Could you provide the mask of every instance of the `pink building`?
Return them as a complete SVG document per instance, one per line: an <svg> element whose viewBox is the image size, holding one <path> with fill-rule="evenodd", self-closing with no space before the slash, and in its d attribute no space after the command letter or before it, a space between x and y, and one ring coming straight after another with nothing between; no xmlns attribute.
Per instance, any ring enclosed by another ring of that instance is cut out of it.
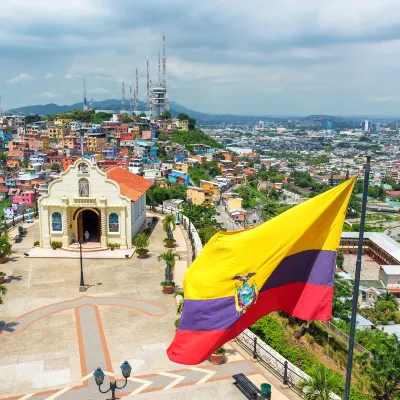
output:
<svg viewBox="0 0 400 400"><path fill-rule="evenodd" d="M12 199L12 203L14 204L18 204L22 202L24 202L25 203L27 207L32 206L35 202L35 195L34 191L24 191L18 196L14 196ZM38 193L36 193L36 197L38 197Z"/></svg>

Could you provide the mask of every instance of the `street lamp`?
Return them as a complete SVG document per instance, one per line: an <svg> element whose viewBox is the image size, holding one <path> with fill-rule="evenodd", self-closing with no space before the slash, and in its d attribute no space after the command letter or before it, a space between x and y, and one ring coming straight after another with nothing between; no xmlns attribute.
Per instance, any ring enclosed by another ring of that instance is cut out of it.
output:
<svg viewBox="0 0 400 400"><path fill-rule="evenodd" d="M86 291L85 282L84 284L83 269L82 252L82 239L79 239L80 253L80 282L79 291L82 292Z"/></svg>
<svg viewBox="0 0 400 400"><path fill-rule="evenodd" d="M191 227L191 223L190 218L188 218L189 220L189 232L188 230L189 235L189 239L192 241ZM192 203L192 199L189 198L187 201L188 202L189 212L189 216L190 214Z"/></svg>
<svg viewBox="0 0 400 400"><path fill-rule="evenodd" d="M39 217L38 216L38 205L36 187L34 189L35 208L35 218Z"/></svg>
<svg viewBox="0 0 400 400"><path fill-rule="evenodd" d="M112 382L110 380L110 388L106 391L102 391L101 389L101 385L103 384L105 376L104 372L103 372L99 366L93 374L95 381L98 386L99 391L104 394L109 392L111 390L112 398L108 400L116 400L115 393L116 389L120 390L123 389L127 385L127 381L130 376L131 371L132 369L128 361L124 361L120 368L121 368L122 375L125 379L125 383L122 387L118 387L116 381Z"/></svg>

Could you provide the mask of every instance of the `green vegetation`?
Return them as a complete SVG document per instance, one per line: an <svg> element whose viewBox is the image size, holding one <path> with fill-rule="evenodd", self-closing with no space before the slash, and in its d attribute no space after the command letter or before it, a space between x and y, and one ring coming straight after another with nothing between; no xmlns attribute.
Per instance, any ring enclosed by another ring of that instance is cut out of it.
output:
<svg viewBox="0 0 400 400"><path fill-rule="evenodd" d="M308 172L293 171L288 179L288 183L293 182L297 186L308 189L313 190L309 197L313 197L316 195L326 191L330 189L330 186L325 183L319 183L314 180Z"/></svg>
<svg viewBox="0 0 400 400"><path fill-rule="evenodd" d="M352 302L352 297L353 287L351 283L347 280L342 279L339 275L335 275L334 286L334 293L332 307L332 311L333 317L338 319L347 323L350 321L350 317Z"/></svg>
<svg viewBox="0 0 400 400"><path fill-rule="evenodd" d="M173 143L177 143L186 146L186 147L195 144L202 144L210 146L214 148L223 148L222 144L221 144L210 137L209 135L198 129L195 129L190 131L173 131L171 139Z"/></svg>
<svg viewBox="0 0 400 400"><path fill-rule="evenodd" d="M5 285L1 284L0 285L0 305L4 304L3 299L3 298L6 294L8 289L7 288ZM0 272L0 276L3 277L7 276L6 275L4 272Z"/></svg>
<svg viewBox="0 0 400 400"><path fill-rule="evenodd" d="M160 118L162 119L166 119L166 120L171 118L171 114L170 111L167 110L165 111L164 112L160 114Z"/></svg>
<svg viewBox="0 0 400 400"><path fill-rule="evenodd" d="M335 386L335 380L330 370L320 363L319 365L315 366L311 372L310 371L311 380L304 380L300 383L299 387L303 394L305 400L331 400L330 392L334 390Z"/></svg>
<svg viewBox="0 0 400 400"><path fill-rule="evenodd" d="M150 241L149 242L149 237L144 232L140 234L137 234L135 238L134 239L134 244L136 247L136 248L135 252L138 254L146 254L148 251L147 247L148 248Z"/></svg>
<svg viewBox="0 0 400 400"><path fill-rule="evenodd" d="M360 309L359 313L366 318L370 320L375 324L379 324L386 325L391 321L397 324L400 323L400 314L396 298L389 294L386 296L380 296L374 304L373 306Z"/></svg>
<svg viewBox="0 0 400 400"><path fill-rule="evenodd" d="M221 229L221 225L216 221L215 217L217 213L216 209L210 205L192 205L184 204L182 212L185 216L189 218L192 224L194 225L198 232L201 240L204 245Z"/></svg>
<svg viewBox="0 0 400 400"><path fill-rule="evenodd" d="M57 118L71 119L75 121L84 122L100 123L111 118L112 118L112 113L108 113L102 112L97 113L93 110L84 111L76 109L70 112L66 112L58 113L54 115L50 115L46 117L49 120L53 120Z"/></svg>
<svg viewBox="0 0 400 400"><path fill-rule="evenodd" d="M274 167L270 167L269 170L261 170L258 174L258 178L262 181L269 181L274 183L277 182L282 182L284 178L282 174L278 169Z"/></svg>
<svg viewBox="0 0 400 400"><path fill-rule="evenodd" d="M188 171L189 175L191 179L195 185L200 185L200 180L209 180L217 176L221 175L221 171L216 162L214 160L209 162L204 162L203 164L199 164L195 167L189 166Z"/></svg>
<svg viewBox="0 0 400 400"><path fill-rule="evenodd" d="M187 187L176 183L172 183L169 188L164 188L157 186L150 188L146 193L147 204L151 206L162 205L164 200L177 199L186 200L186 195Z"/></svg>
<svg viewBox="0 0 400 400"><path fill-rule="evenodd" d="M22 164L24 168L28 168L29 166L29 159L27 158L23 158Z"/></svg>
<svg viewBox="0 0 400 400"><path fill-rule="evenodd" d="M254 333L280 354L306 373L313 376L316 368L324 364L317 356L309 352L294 336L291 330L288 329L286 318L280 318L276 313L272 313L261 318L255 324L251 325L250 330ZM344 385L345 381L341 374L327 367L327 372L330 378L330 389L335 393L341 395L344 390ZM353 384L351 395L351 400L366 400L370 398L362 393ZM354 370L354 379L356 374Z"/></svg>
<svg viewBox="0 0 400 400"><path fill-rule="evenodd" d="M6 257L11 254L12 250L12 245L9 239L8 235L2 235L4 236L0 236L0 258Z"/></svg>
<svg viewBox="0 0 400 400"><path fill-rule="evenodd" d="M354 223L350 227L348 224L344 224L343 227L343 231L346 232L359 232L360 228L360 224ZM383 232L386 228L382 226L383 227L377 226L375 226L367 224L365 226L365 231L368 232Z"/></svg>
<svg viewBox="0 0 400 400"><path fill-rule="evenodd" d="M312 165L325 164L329 162L329 158L325 156L324 157L312 158L309 160L309 164Z"/></svg>
<svg viewBox="0 0 400 400"><path fill-rule="evenodd" d="M25 121L26 125L28 125L42 120L42 117L38 114L31 114L33 115L28 115L25 117Z"/></svg>
<svg viewBox="0 0 400 400"><path fill-rule="evenodd" d="M61 168L61 165L57 163L55 163L51 165L51 170L53 171L60 172Z"/></svg>
<svg viewBox="0 0 400 400"><path fill-rule="evenodd" d="M4 215L4 207L10 207L12 206L12 202L8 199L4 199L0 201L0 217L3 217Z"/></svg>

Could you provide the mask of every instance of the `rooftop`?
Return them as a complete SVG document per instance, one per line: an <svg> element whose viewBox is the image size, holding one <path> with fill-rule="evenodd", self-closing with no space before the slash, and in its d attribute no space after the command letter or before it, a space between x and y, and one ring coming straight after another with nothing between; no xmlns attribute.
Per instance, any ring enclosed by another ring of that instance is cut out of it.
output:
<svg viewBox="0 0 400 400"><path fill-rule="evenodd" d="M400 275L400 265L381 265L380 268L388 275Z"/></svg>
<svg viewBox="0 0 400 400"><path fill-rule="evenodd" d="M137 200L152 186L152 182L142 177L128 171L122 168L117 166L113 166L106 170L107 178L116 182L120 187L122 194L128 197L133 201Z"/></svg>

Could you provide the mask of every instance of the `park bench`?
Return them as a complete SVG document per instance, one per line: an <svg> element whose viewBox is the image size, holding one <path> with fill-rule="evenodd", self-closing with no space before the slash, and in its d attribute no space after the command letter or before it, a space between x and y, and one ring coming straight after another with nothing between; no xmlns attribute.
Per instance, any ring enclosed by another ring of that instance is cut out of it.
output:
<svg viewBox="0 0 400 400"><path fill-rule="evenodd" d="M27 229L22 227L23 226L18 226L18 231L20 236L22 236L26 235L27 231Z"/></svg>
<svg viewBox="0 0 400 400"><path fill-rule="evenodd" d="M20 236L19 234L15 236L14 239L15 243L20 243L22 240L21 234Z"/></svg>
<svg viewBox="0 0 400 400"><path fill-rule="evenodd" d="M260 400L265 398L262 395L260 390L242 373L231 376L235 379L234 385L245 395L247 399L252 399L250 400L258 399Z"/></svg>

